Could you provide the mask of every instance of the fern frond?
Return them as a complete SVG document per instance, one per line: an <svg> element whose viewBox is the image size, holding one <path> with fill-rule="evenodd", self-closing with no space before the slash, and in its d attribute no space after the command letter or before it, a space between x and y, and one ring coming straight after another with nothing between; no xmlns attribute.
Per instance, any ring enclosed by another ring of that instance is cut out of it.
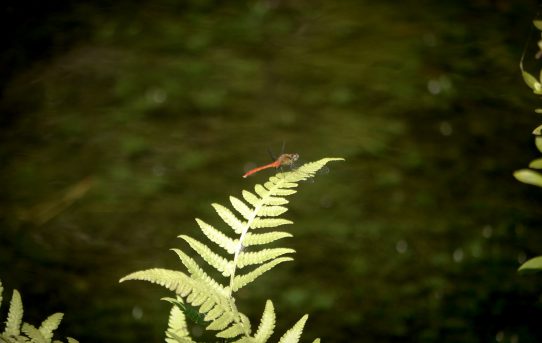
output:
<svg viewBox="0 0 542 343"><path fill-rule="evenodd" d="M244 229L244 225L233 213L227 208L219 204L215 203L211 204L215 210L225 223L227 223L237 234L241 234L242 233Z"/></svg>
<svg viewBox="0 0 542 343"><path fill-rule="evenodd" d="M271 269L277 265L283 262L291 261L294 259L290 257L282 257L273 260L262 265L258 267L252 271L243 275L236 275L232 284L231 289L235 292L249 283L254 281L255 279Z"/></svg>
<svg viewBox="0 0 542 343"><path fill-rule="evenodd" d="M308 318L308 315L304 315L296 324L283 335L279 341L279 343L295 343L299 342L304 326Z"/></svg>
<svg viewBox="0 0 542 343"><path fill-rule="evenodd" d="M295 193L299 181L312 177L316 171L329 162L343 159L335 158L327 158L301 166L297 171L276 174L263 184L255 184L253 192L242 190L242 199L230 196L229 200L235 212L220 204L213 203L212 206L218 215L240 238L231 238L208 223L196 218L197 223L205 236L234 257L230 260L217 253L209 246L186 235L179 236L208 264L229 279L229 285L223 285L209 276L194 259L179 249L171 249L178 255L189 274L163 269L151 269L130 274L119 281L144 280L159 284L175 292L181 298L167 300L180 305L184 301L203 316L203 321L209 322L206 329L219 331L216 336L240 343L248 343L265 342L273 332L275 321L275 316L272 303L268 301L255 338L250 337L250 323L247 317L237 310L233 293L254 280L280 263L294 260L285 254L296 252L292 249L280 247L249 252L248 247L265 245L290 236L290 232L272 231L257 234L251 231L260 228L271 229L294 222L281 217L288 209L285 205L289 203L286 197ZM166 341L170 343L181 342L191 342L186 332L186 321L176 320L180 323L175 326L170 322ZM304 317L282 337L281 342L297 342L308 316ZM187 314L175 306L170 313L170 321L177 317L185 320ZM244 274L236 274L236 270L251 265L257 266Z"/></svg>
<svg viewBox="0 0 542 343"><path fill-rule="evenodd" d="M211 266L220 272L224 277L230 276L232 271L231 264L228 260L219 255L215 253L208 247L204 244L188 236L184 235L180 235L179 237L186 241L192 248L196 252Z"/></svg>
<svg viewBox="0 0 542 343"><path fill-rule="evenodd" d="M242 268L249 265L260 264L276 258L285 254L290 253L294 253L295 251L294 249L286 248L275 248L271 249L264 249L259 251L253 252L242 252L239 256L237 263L237 267Z"/></svg>
<svg viewBox="0 0 542 343"><path fill-rule="evenodd" d="M234 254L236 250L238 244L238 240L234 240L230 238L221 232L217 230L212 226L201 220L196 217L196 221L202 231L210 240L214 242L225 250L230 254Z"/></svg>
<svg viewBox="0 0 542 343"><path fill-rule="evenodd" d="M273 332L275 327L275 322L276 318L273 304L271 300L267 300L266 303L259 326L254 337L257 343L265 343L269 339Z"/></svg>
<svg viewBox="0 0 542 343"><path fill-rule="evenodd" d="M61 321L62 321L63 315L62 313L56 313L52 315L51 315L46 319L43 321L39 328L40 333L41 333L47 342L51 341L53 336L53 332L57 329Z"/></svg>
<svg viewBox="0 0 542 343"><path fill-rule="evenodd" d="M23 306L20 294L17 290L13 290L13 294L11 299L10 306L6 323L4 334L10 336L16 336L20 335L20 330L22 322L23 312Z"/></svg>
<svg viewBox="0 0 542 343"><path fill-rule="evenodd" d="M23 323L21 330L25 334L29 337L32 343L48 343L51 341L47 341L40 331L35 327L32 325L27 323Z"/></svg>
<svg viewBox="0 0 542 343"><path fill-rule="evenodd" d="M262 245L270 243L280 239L285 238L293 237L293 235L287 232L274 231L272 232L257 234L248 232L243 242L246 247L257 245Z"/></svg>
<svg viewBox="0 0 542 343"><path fill-rule="evenodd" d="M320 338L316 338L312 343L320 343Z"/></svg>

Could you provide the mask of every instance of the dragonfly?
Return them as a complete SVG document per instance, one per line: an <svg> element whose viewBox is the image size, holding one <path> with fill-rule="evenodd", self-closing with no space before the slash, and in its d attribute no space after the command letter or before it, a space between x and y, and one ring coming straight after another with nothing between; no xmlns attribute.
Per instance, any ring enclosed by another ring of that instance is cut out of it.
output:
<svg viewBox="0 0 542 343"><path fill-rule="evenodd" d="M252 169L246 172L243 176L243 178L245 178L249 176L262 170L273 168L278 168L284 166L291 166L298 160L299 156L299 154L295 153L291 154L283 154L278 157L275 161L266 165L260 166Z"/></svg>

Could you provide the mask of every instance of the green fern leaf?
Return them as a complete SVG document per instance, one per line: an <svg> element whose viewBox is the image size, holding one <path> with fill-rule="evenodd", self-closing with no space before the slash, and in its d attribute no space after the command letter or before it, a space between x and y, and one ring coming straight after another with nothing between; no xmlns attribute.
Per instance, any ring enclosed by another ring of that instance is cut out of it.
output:
<svg viewBox="0 0 542 343"><path fill-rule="evenodd" d="M297 191L292 189L277 189L271 193L274 196L288 196L297 193Z"/></svg>
<svg viewBox="0 0 542 343"><path fill-rule="evenodd" d="M239 256L237 263L238 268L242 268L249 265L260 264L276 258L285 254L290 253L294 253L295 251L294 249L286 248L275 248L271 249L265 249L255 252L242 252Z"/></svg>
<svg viewBox="0 0 542 343"><path fill-rule="evenodd" d="M191 292L193 287L191 278L185 274L179 271L157 268L134 272L124 277L118 282L123 282L129 280L140 280L155 283L175 292L177 294L182 294L186 295Z"/></svg>
<svg viewBox="0 0 542 343"><path fill-rule="evenodd" d="M271 300L267 300L263 314L257 331L254 337L258 343L265 343L269 339L273 332L275 327L275 322L276 318L273 304Z"/></svg>
<svg viewBox="0 0 542 343"><path fill-rule="evenodd" d="M214 242L225 250L230 254L234 254L237 248L238 244L238 240L234 240L230 238L221 232L217 230L212 226L199 219L196 218L197 223L202 231L210 240Z"/></svg>
<svg viewBox="0 0 542 343"><path fill-rule="evenodd" d="M231 326L218 333L216 336L223 338L234 338L242 334L250 334L251 331L249 318L244 314L240 313L240 322L233 323ZM246 335L245 337L249 338Z"/></svg>
<svg viewBox="0 0 542 343"><path fill-rule="evenodd" d="M281 215L288 211L288 208L287 208L283 206L262 206L259 211L258 214L259 216L272 217L280 216Z"/></svg>
<svg viewBox="0 0 542 343"><path fill-rule="evenodd" d="M230 201L233 207L247 220L251 219L254 210L249 207L242 201L237 198L230 196Z"/></svg>
<svg viewBox="0 0 542 343"><path fill-rule="evenodd" d="M200 307L199 310L200 313L205 314L211 310L215 303L212 298L208 298Z"/></svg>
<svg viewBox="0 0 542 343"><path fill-rule="evenodd" d="M61 321L62 321L63 315L62 313L56 313L46 318L48 319L44 320L39 328L39 330L45 339L45 340L49 342L51 341L53 336L53 332L57 329Z"/></svg>
<svg viewBox="0 0 542 343"><path fill-rule="evenodd" d="M250 337L243 336L237 340L236 340L231 343L257 343L254 339Z"/></svg>
<svg viewBox="0 0 542 343"><path fill-rule="evenodd" d="M247 234L243 242L244 246L249 247L247 246L262 245L267 244L283 238L293 237L293 235L287 232L273 231L275 232L261 233L262 234L247 233Z"/></svg>
<svg viewBox="0 0 542 343"><path fill-rule="evenodd" d="M290 182L295 183L301 181L306 180L312 177L329 162L334 161L344 161L344 158L323 158L323 159L302 165L299 169L289 173L283 173L275 175L278 178L284 178L286 182Z"/></svg>
<svg viewBox="0 0 542 343"><path fill-rule="evenodd" d="M239 324L235 324L216 334L217 337L224 338L234 338L244 333L242 326L241 327Z"/></svg>
<svg viewBox="0 0 542 343"><path fill-rule="evenodd" d="M183 239L211 266L220 272L224 277L230 276L233 270L231 263L226 259L219 255L215 253L208 247L204 244L190 237L185 235L178 236Z"/></svg>
<svg viewBox="0 0 542 343"><path fill-rule="evenodd" d="M168 321L168 328L166 332L166 343L177 343L187 339L191 342L193 341L189 337L189 333L187 327L186 318L183 312L177 305L173 305L171 309L170 314ZM183 301L179 297L178 301Z"/></svg>
<svg viewBox="0 0 542 343"><path fill-rule="evenodd" d="M38 329L32 325L27 323L23 323L21 330L25 334L29 337L32 343L49 343Z"/></svg>
<svg viewBox="0 0 542 343"><path fill-rule="evenodd" d="M239 313L242 327L245 329L245 333L250 334L251 332L251 324L249 319L245 314L241 313Z"/></svg>
<svg viewBox="0 0 542 343"><path fill-rule="evenodd" d="M228 308L228 300L224 295L217 292L206 283L200 280L196 280L191 278L182 272L164 269L153 268L155 269L152 269L140 271L127 275L119 281L122 282L129 280L139 280L146 281L158 284L174 292L181 297L186 297L193 293L196 295L203 294L213 299L214 302L219 310L223 311Z"/></svg>
<svg viewBox="0 0 542 343"><path fill-rule="evenodd" d="M316 338L312 343L320 343L320 338Z"/></svg>
<svg viewBox="0 0 542 343"><path fill-rule="evenodd" d="M232 286L232 290L235 292L249 283L254 281L255 279L282 262L291 261L294 259L290 257L282 257L273 260L262 265L250 272L243 275L236 275L233 282Z"/></svg>
<svg viewBox="0 0 542 343"><path fill-rule="evenodd" d="M207 329L212 330L222 330L234 320L233 313L230 306L229 298L224 296L221 292L217 292L215 287L209 284L208 280L204 280L194 279L181 272L162 269L150 269L143 271L136 272L122 278L121 282L128 280L143 280L159 284L175 292L182 297L186 297L186 301L194 306L191 301L200 302L204 299L202 306L208 301L213 301L214 305L206 314L204 320L212 322ZM178 251L177 252L182 254L182 252Z"/></svg>
<svg viewBox="0 0 542 343"><path fill-rule="evenodd" d="M252 222L250 226L250 227L254 229L263 228L270 228L280 226L282 225L293 224L293 222L289 220L281 218L255 218Z"/></svg>
<svg viewBox="0 0 542 343"><path fill-rule="evenodd" d="M270 177L269 181L264 184L264 186L268 189L270 189L279 183L281 184L281 188L295 188L299 185L297 183L293 182L284 181L284 180L276 176L271 176L273 177Z"/></svg>
<svg viewBox="0 0 542 343"><path fill-rule="evenodd" d="M194 323L202 325L204 321L203 317L195 307L199 306L194 303L190 304L188 299L190 299L192 294L187 297L186 303L179 295L176 299L167 297L160 299L170 303L178 307L182 312L185 318L191 319Z"/></svg>
<svg viewBox="0 0 542 343"><path fill-rule="evenodd" d="M70 337L67 337L67 342L70 343L79 343L77 340Z"/></svg>
<svg viewBox="0 0 542 343"><path fill-rule="evenodd" d="M227 208L219 204L215 203L211 204L215 210L225 223L227 223L237 234L241 234L243 231L245 226L243 222L242 222Z"/></svg>
<svg viewBox="0 0 542 343"><path fill-rule="evenodd" d="M22 322L23 312L23 306L20 294L17 290L14 290L11 301L5 328L4 334L10 336L20 336L20 330Z"/></svg>
<svg viewBox="0 0 542 343"><path fill-rule="evenodd" d="M262 204L265 205L274 206L278 206L288 204L289 202L286 198L282 197L270 196L262 200Z"/></svg>
<svg viewBox="0 0 542 343"><path fill-rule="evenodd" d="M192 292L186 299L186 301L195 307L199 307L201 305L207 300L209 299L209 295L204 292Z"/></svg>
<svg viewBox="0 0 542 343"><path fill-rule="evenodd" d="M219 306L214 306L211 310L207 312L204 318L205 321L211 321L217 319L224 311L224 309Z"/></svg>
<svg viewBox="0 0 542 343"><path fill-rule="evenodd" d="M216 331L225 329L228 325L234 321L234 316L232 312L223 312L219 317L213 320L212 321L206 328L208 330L214 330Z"/></svg>
<svg viewBox="0 0 542 343"><path fill-rule="evenodd" d="M299 342L304 326L308 318L308 315L304 315L296 324L283 335L279 341L279 343L295 343Z"/></svg>

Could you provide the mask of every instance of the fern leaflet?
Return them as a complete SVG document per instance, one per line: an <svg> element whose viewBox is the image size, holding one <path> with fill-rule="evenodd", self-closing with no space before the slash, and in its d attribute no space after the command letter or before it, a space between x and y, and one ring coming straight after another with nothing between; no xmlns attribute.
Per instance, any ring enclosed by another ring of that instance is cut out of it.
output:
<svg viewBox="0 0 542 343"><path fill-rule="evenodd" d="M22 322L23 312L23 307L21 298L20 293L14 289L10 305L8 316L4 333L6 335L17 336L20 334L20 330Z"/></svg>

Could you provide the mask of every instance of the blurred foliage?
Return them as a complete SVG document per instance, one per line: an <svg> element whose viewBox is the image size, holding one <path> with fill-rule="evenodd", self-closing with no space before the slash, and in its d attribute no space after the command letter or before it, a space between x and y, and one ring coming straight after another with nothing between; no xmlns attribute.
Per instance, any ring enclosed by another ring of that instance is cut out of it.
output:
<svg viewBox="0 0 542 343"><path fill-rule="evenodd" d="M537 170L542 168L542 158L539 158L532 161L529 165L529 169L523 169L515 171L514 174L515 178L524 183L542 187L542 175ZM534 94L538 95L542 94L542 85L539 80L529 73L524 70L523 65L523 56L520 63L520 67L524 81L533 91ZM542 257L535 257L525 262L519 267L518 271L542 270ZM533 131L533 135L535 135L535 144L538 150L542 153L542 124ZM537 45L539 50L535 56L537 59L541 57L542 51L542 39L539 40ZM542 20L534 20L534 25L537 29L542 31ZM542 109L538 109L534 111L542 114Z"/></svg>
<svg viewBox="0 0 542 343"><path fill-rule="evenodd" d="M516 276L516 268L529 257L542 254L540 190L518 185L510 174L535 154L526 135L537 123L528 113L535 105L516 70L535 7L534 0L416 1L285 1L225 2L211 1L161 1L94 1L45 3L28 1L9 4L4 12L1 82L0 179L0 270L7 287L21 289L31 307L25 315L34 323L46 311L67 313L61 329L85 342L160 342L167 324L168 305L155 301L166 293L144 285L117 285L118 278L130 271L156 266L174 267L177 261L165 251L180 232L197 237L197 227L191 218L210 216L209 201L225 202L224 194L233 194L254 180L240 178L247 168L267 161L266 148L278 149L285 140L288 152L297 152L307 161L327 154L347 157L348 164L304 188L288 215L298 224L292 245L299 253L295 263L280 268L253 288L241 292L239 301L253 319L260 315L262 299L276 298L277 315L287 324L296 322L300 307L312 315L305 331L306 338L322 337L323 341L412 342L542 342L539 319L542 314L540 275ZM314 213L315 204L328 212L324 218Z"/></svg>

